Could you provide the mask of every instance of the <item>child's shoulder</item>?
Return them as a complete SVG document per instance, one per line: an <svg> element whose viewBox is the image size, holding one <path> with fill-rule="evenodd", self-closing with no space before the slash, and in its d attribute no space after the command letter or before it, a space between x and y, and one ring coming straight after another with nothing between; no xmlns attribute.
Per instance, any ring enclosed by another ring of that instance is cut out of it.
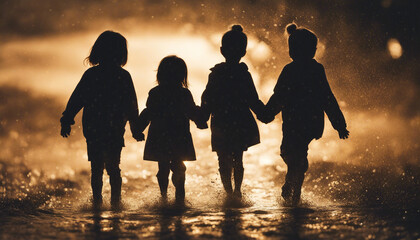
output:
<svg viewBox="0 0 420 240"><path fill-rule="evenodd" d="M98 74L104 72L115 72L120 74L121 75L126 76L130 76L130 73L126 70L124 68L117 66L119 67L113 67L109 68L103 67L99 65L98 65L88 68L85 72L85 74Z"/></svg>
<svg viewBox="0 0 420 240"><path fill-rule="evenodd" d="M302 67L314 69L319 70L324 69L323 65L315 60L316 59L310 59L312 60L298 61L293 61L289 63L284 66L284 70L297 70L301 71Z"/></svg>
<svg viewBox="0 0 420 240"><path fill-rule="evenodd" d="M149 95L153 95L159 92L160 92L161 87L158 85L149 90Z"/></svg>
<svg viewBox="0 0 420 240"><path fill-rule="evenodd" d="M248 65L247 67L246 63L242 62L238 64L229 64L224 62L216 64L213 68L209 69L212 71L209 73L214 75L223 74L227 72L233 72L231 71L238 72L248 72Z"/></svg>
<svg viewBox="0 0 420 240"><path fill-rule="evenodd" d="M98 72L99 70L99 66L93 66L89 68L85 71L85 74L94 74Z"/></svg>
<svg viewBox="0 0 420 240"><path fill-rule="evenodd" d="M160 98L163 96L175 96L183 98L186 97L192 96L192 95L189 89L182 87L174 87L162 86L158 85L149 90L149 97L156 98Z"/></svg>

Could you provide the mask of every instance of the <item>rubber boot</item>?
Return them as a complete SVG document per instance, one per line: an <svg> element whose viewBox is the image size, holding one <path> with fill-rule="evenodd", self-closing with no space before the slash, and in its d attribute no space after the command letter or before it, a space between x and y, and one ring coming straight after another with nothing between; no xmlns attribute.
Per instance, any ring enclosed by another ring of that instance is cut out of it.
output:
<svg viewBox="0 0 420 240"><path fill-rule="evenodd" d="M219 168L220 175L223 186L226 192L228 197L232 197L233 193L232 182L232 168L225 169Z"/></svg>
<svg viewBox="0 0 420 240"><path fill-rule="evenodd" d="M234 175L235 189L233 195L236 198L242 198L241 187L243 179L244 171L244 170L243 166L238 164L239 165L235 165L234 170Z"/></svg>
<svg viewBox="0 0 420 240"><path fill-rule="evenodd" d="M178 163L173 163L172 168L173 173L172 178L172 182L174 185L176 190L175 195L175 200L177 204L184 204L185 202L185 177L186 167L185 165L182 161Z"/></svg>
<svg viewBox="0 0 420 240"><path fill-rule="evenodd" d="M118 175L114 176L110 176L111 194L111 207L116 210L121 208L121 191L122 181L120 173Z"/></svg>
<svg viewBox="0 0 420 240"><path fill-rule="evenodd" d="M94 210L95 209L100 209L102 205L102 188L103 184L102 179L103 171L96 170L92 169L91 182L92 191L93 197L92 202Z"/></svg>

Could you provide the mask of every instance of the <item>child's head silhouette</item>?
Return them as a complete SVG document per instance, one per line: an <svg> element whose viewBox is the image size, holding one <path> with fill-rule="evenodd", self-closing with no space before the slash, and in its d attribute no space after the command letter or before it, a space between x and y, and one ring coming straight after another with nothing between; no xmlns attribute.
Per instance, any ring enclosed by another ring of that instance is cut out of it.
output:
<svg viewBox="0 0 420 240"><path fill-rule="evenodd" d="M159 85L182 86L186 88L188 87L187 76L187 68L186 64L184 60L174 55L170 55L162 59L159 65L157 73L157 81Z"/></svg>
<svg viewBox="0 0 420 240"><path fill-rule="evenodd" d="M246 34L243 33L243 29L241 25L233 25L230 31L227 32L223 35L222 40L221 52L224 57L225 57L227 61L235 61L239 62L239 61L246 53L247 42L247 38Z"/></svg>
<svg viewBox="0 0 420 240"><path fill-rule="evenodd" d="M311 31L307 29L303 28L297 28L296 24L292 23L287 25L286 30L289 35L288 41L289 49L289 53L290 57L294 60L311 59L314 57L316 50L318 40L316 35Z"/></svg>
<svg viewBox="0 0 420 240"><path fill-rule="evenodd" d="M120 34L116 32L110 31L105 31L98 37L93 46L89 55L85 60L92 66L100 64L114 64L120 66L124 66L127 61L127 42L125 38Z"/></svg>

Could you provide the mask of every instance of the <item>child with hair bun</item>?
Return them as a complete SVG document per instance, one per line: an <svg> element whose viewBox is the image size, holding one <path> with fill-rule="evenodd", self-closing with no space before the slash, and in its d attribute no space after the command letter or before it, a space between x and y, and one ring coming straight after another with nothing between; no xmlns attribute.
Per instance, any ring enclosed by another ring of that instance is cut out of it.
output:
<svg viewBox="0 0 420 240"><path fill-rule="evenodd" d="M229 198L232 197L241 198L242 194L241 189L244 171L242 158L244 152L250 147L260 142L259 131L251 110L258 115L264 110L264 105L260 100L250 73L246 64L240 61L242 57L246 54L247 38L240 25L234 25L231 30L225 33L222 38L220 51L227 61L215 65L211 70L206 88L202 95L201 107L207 120L211 115L211 138L212 150L217 152L219 163L219 170L223 186ZM234 178L234 190L232 186L232 170Z"/></svg>
<svg viewBox="0 0 420 240"><path fill-rule="evenodd" d="M326 77L324 67L314 59L318 40L316 35L310 30L303 28L299 28L293 23L287 26L289 54L293 61L284 67L279 77L272 96L267 104L265 113L262 117L262 121L267 123L273 120L275 115L282 111L283 127L283 138L281 146L281 156L287 165L288 169L286 176L285 183L282 188L282 196L287 204L298 205L301 195L301 189L304 179L304 175L308 168L307 152L309 143L314 139L319 139L322 135L324 127L324 112L326 113L334 129L337 130L340 138L345 139L349 137L349 132L346 127L346 121L332 92Z"/></svg>

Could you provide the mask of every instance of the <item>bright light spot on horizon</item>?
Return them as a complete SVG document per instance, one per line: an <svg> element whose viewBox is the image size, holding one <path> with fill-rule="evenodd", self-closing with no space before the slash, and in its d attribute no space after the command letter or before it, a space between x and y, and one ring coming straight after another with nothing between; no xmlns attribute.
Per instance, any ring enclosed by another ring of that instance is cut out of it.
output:
<svg viewBox="0 0 420 240"><path fill-rule="evenodd" d="M402 47L400 43L397 39L391 38L388 42L388 50L390 54L393 59L397 59L401 57L403 52L403 51Z"/></svg>
<svg viewBox="0 0 420 240"><path fill-rule="evenodd" d="M258 63L261 63L267 60L269 57L271 53L271 50L269 46L265 43L264 42L253 39L249 39L249 41L247 51L252 59Z"/></svg>

